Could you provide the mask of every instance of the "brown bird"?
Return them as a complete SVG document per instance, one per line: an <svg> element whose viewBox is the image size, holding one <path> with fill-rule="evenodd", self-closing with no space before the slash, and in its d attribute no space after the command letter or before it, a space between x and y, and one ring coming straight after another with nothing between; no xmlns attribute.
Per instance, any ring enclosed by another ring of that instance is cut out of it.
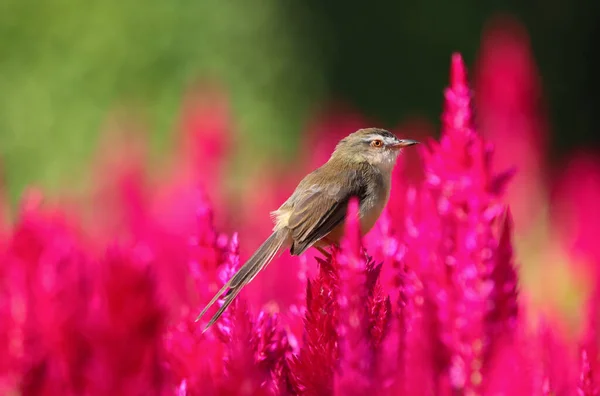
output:
<svg viewBox="0 0 600 396"><path fill-rule="evenodd" d="M313 245L320 250L324 247L339 243L344 231L344 222L349 200L353 197L357 197L359 201L360 230L363 236L369 232L379 217L389 198L392 171L401 149L419 143L413 140L399 139L388 131L376 128L359 129L340 141L327 162L303 178L291 196L275 211L271 213L275 225L271 235L221 289L197 317L197 322L228 288L223 304L205 327L204 331L214 324L244 287L284 248L289 248L292 255L300 255Z"/></svg>

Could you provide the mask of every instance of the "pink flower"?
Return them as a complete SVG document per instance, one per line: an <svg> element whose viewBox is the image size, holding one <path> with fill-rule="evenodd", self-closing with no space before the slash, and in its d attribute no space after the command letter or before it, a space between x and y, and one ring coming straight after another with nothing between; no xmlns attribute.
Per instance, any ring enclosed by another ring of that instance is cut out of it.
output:
<svg viewBox="0 0 600 396"><path fill-rule="evenodd" d="M407 250L411 251L409 265L417 270L425 279L427 293L425 299L432 298L436 307L439 336L445 349L437 351L434 359L436 370L441 370L438 386L446 381L456 390L478 392L483 385L485 365L498 334L487 327L489 318L496 322L495 327L516 318L516 293L510 294L515 287L516 277L512 263L510 245L505 234L503 245L499 243L498 234L503 206L501 199L511 171L495 175L491 168L491 150L479 136L473 126L471 97L464 65L459 55L453 55L450 86L446 93L444 124L440 143L431 142L429 150L423 150L426 181L417 198L416 192L409 191L409 213L407 227ZM503 310L510 311L497 320L492 318Z"/></svg>
<svg viewBox="0 0 600 396"><path fill-rule="evenodd" d="M545 157L547 153L548 130L544 105L542 101L539 75L530 48L528 35L522 25L513 18L504 15L492 18L485 28L476 70L476 95L477 113L480 133L494 146L494 169L507 169L513 166L518 170L507 190L505 201L509 204L516 219L517 233L522 234L529 232L542 214L540 210L546 193Z"/></svg>
<svg viewBox="0 0 600 396"><path fill-rule="evenodd" d="M384 365L384 355L379 351L390 321L391 307L389 297L385 296L378 283L380 266L375 267L370 259L363 250L360 235L358 216L358 200L353 197L348 206L345 237L340 251L332 253L331 260L337 260L339 264L339 273L340 291L338 299L339 315L338 333L340 349L340 360L339 373L336 377L335 389L337 394L349 395L353 394L360 395L373 392L378 393L382 382L378 375L378 365Z"/></svg>
<svg viewBox="0 0 600 396"><path fill-rule="evenodd" d="M337 327L339 322L339 268L336 260L317 258L319 266L319 272L317 278L313 281L307 281L305 325L303 339L303 346L298 354L292 358L290 365L291 369L290 380L295 393L306 395L332 394L334 385L334 373L339 355Z"/></svg>
<svg viewBox="0 0 600 396"><path fill-rule="evenodd" d="M598 395L598 391L594 383L591 364L589 360L587 351L584 348L581 352L581 368L579 381L578 388L578 396L593 396Z"/></svg>
<svg viewBox="0 0 600 396"><path fill-rule="evenodd" d="M557 231L557 236L562 246L576 263L580 263L578 269L585 271L591 271L597 275L600 264L600 249L596 237L600 231L599 224L595 219L600 219L600 209L596 203L600 196L600 161L592 153L579 153L569 160L557 179L554 188L551 213L554 227Z"/></svg>
<svg viewBox="0 0 600 396"><path fill-rule="evenodd" d="M108 249L99 267L99 288L97 298L98 309L94 314L91 325L93 330L95 341L92 347L94 358L90 368L92 374L91 393L128 393L141 391L145 393L166 390L166 375L163 359L162 334L164 330L165 312L158 299L155 275L152 266L153 256L144 247L132 248L115 247Z"/></svg>
<svg viewBox="0 0 600 396"><path fill-rule="evenodd" d="M78 245L78 241L69 225L59 213L45 213L32 201L33 205L26 203L8 241L3 242L1 290L5 305L2 314L2 327L4 352L2 359L3 387L18 388L25 394L41 392L60 392L64 390L83 392L87 390L86 378L89 365L93 358L89 341L85 335L89 331L90 305L92 294L88 258Z"/></svg>

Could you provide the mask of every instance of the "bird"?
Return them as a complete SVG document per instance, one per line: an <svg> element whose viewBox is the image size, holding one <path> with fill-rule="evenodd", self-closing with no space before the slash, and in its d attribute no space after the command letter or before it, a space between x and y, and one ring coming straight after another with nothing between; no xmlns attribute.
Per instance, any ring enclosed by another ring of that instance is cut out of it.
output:
<svg viewBox="0 0 600 396"><path fill-rule="evenodd" d="M388 202L390 194L392 171L403 148L417 144L418 140L400 139L387 130L378 128L362 128L350 134L338 142L328 161L304 177L289 198L276 210L270 213L274 225L272 233L236 273L222 287L196 318L197 323L212 305L225 293L222 305L207 324L203 331L207 331L221 316L244 287L281 252L288 248L292 256L299 256L312 246L325 253L324 248L338 244L343 236L348 204L353 197L358 198L360 232L363 236L371 230Z"/></svg>

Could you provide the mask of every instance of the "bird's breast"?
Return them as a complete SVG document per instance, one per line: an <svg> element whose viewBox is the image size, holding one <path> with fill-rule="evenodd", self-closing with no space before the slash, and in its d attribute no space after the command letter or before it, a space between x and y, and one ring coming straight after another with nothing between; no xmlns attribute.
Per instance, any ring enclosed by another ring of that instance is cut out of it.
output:
<svg viewBox="0 0 600 396"><path fill-rule="evenodd" d="M389 199L390 192L388 188L382 188L381 190L365 199L361 202L360 215L361 213L360 221L361 235L366 235L373 227L379 218ZM343 221L330 232L326 237L326 241L320 241L315 244L317 246L325 246L331 243L339 243L344 235L345 227L345 221Z"/></svg>
<svg viewBox="0 0 600 396"><path fill-rule="evenodd" d="M371 206L370 208L366 208L364 213L360 220L361 227L361 231L363 235L367 234L373 227L379 218L388 201L389 194L387 194L385 198L380 199Z"/></svg>

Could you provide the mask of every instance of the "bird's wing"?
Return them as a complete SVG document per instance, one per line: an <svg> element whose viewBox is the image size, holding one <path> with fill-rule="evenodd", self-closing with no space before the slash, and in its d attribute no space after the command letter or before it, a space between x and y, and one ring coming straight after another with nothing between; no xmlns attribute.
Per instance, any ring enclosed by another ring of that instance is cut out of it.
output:
<svg viewBox="0 0 600 396"><path fill-rule="evenodd" d="M300 255L313 244L325 236L343 221L346 215L348 203L351 197L355 196L362 200L366 190L356 170L344 170L332 178L320 178L312 184L310 179L306 181L307 188L302 189L301 193L294 200L287 226L290 231L293 241L290 252L294 255Z"/></svg>

